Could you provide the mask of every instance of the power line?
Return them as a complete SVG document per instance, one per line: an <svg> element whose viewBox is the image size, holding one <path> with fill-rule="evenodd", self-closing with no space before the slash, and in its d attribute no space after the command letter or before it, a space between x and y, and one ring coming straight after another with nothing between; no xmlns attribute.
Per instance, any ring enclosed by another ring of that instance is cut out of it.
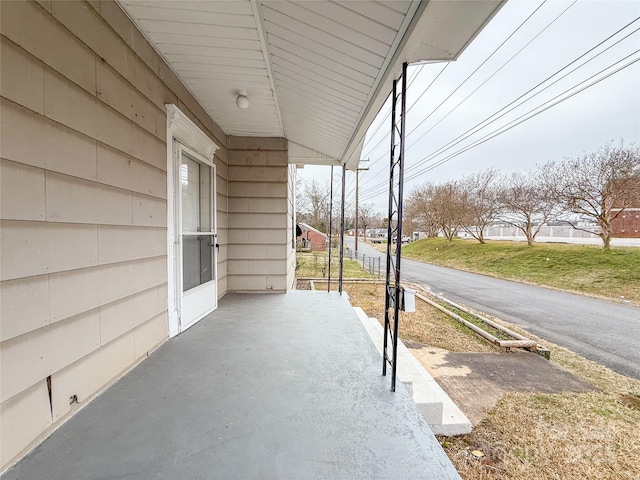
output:
<svg viewBox="0 0 640 480"><path fill-rule="evenodd" d="M436 76L427 86L417 98L412 103L407 110L407 113L415 106L420 99L431 87L437 80L450 64L451 63L446 63L444 67ZM375 150L384 140L388 138L390 131L389 131L384 134L376 144L369 151L366 155L363 155L365 158L370 156ZM391 113L390 109L382 121L378 126L376 130L370 137L372 139L380 128L383 126L388 119ZM425 65L424 64L420 66L420 72ZM410 86L414 82L410 81L407 90Z"/></svg>
<svg viewBox="0 0 640 480"><path fill-rule="evenodd" d="M456 88L421 121L413 129L407 133L406 137L408 137L414 132L423 124L462 87L501 49L543 6L547 2L545 0L512 32L509 35L502 43L492 51L490 55L483 60L481 64L476 67ZM534 39L545 30L578 1L575 0L538 34ZM372 164L385 157L389 151L386 151L383 155L372 162ZM509 63L516 55L505 63Z"/></svg>
<svg viewBox="0 0 640 480"><path fill-rule="evenodd" d="M509 63L541 35L549 28L576 3L577 0L572 3L549 23L520 49L504 63L492 74L483 82L457 104L444 116L433 125L410 145L407 148L407 150L413 146L431 131L452 113L496 75ZM411 131L415 131L415 127L414 129Z"/></svg>
<svg viewBox="0 0 640 480"><path fill-rule="evenodd" d="M391 109L385 115L385 116L377 127L375 131L370 135L370 142L372 139L382 126L391 114ZM422 64L409 80L408 89L415 80L416 80L418 76L421 72L424 67L424 64ZM391 94L389 94L383 105L384 106L390 98ZM368 143L366 141L365 145ZM369 155L365 155L365 157L367 156Z"/></svg>
<svg viewBox="0 0 640 480"><path fill-rule="evenodd" d="M569 99L577 94L582 92L639 61L640 57L629 62L604 76L579 89L563 98L548 105L545 105L580 85L579 84L567 90L544 104L539 106L540 110L534 113L533 110L520 117L512 124L505 127L501 127L490 134L478 140L473 144L433 164L411 176L410 179L415 178L421 174L431 170L474 147L478 146L498 136L545 111ZM640 48L634 52L616 63L619 63L633 55L640 52ZM616 64L614 64L599 72L585 81L585 82L596 76Z"/></svg>
<svg viewBox="0 0 640 480"><path fill-rule="evenodd" d="M511 34L497 47L493 50L489 56L485 58L483 62L470 74L439 104L415 127L407 133L407 138L419 128L425 122L443 105L471 78L513 37L542 7L547 2L545 0L530 14L525 18ZM486 80L469 95L464 99L466 100L507 64L528 46L540 35L577 2L577 0L575 0L550 22L523 47ZM389 154L388 148L381 156L373 160L370 165L374 164L384 158ZM437 123L439 123L450 114L452 110ZM414 145L417 142L413 142L407 149ZM376 147L381 143L382 139L376 146ZM367 183L364 181L363 186ZM418 140L424 136L423 134ZM459 104L454 109L458 108Z"/></svg>
<svg viewBox="0 0 640 480"><path fill-rule="evenodd" d="M499 128L461 149L409 176L404 180L410 180L416 178L422 174L433 169L471 149L476 147L504 133L547 110L565 101L595 85L630 66L640 61L640 57L633 60L582 87L563 98L557 99L623 61L640 52L640 48L620 60L606 67L602 70L583 81L573 86L544 103L536 107L505 125ZM372 198L385 191L381 190L363 196L363 201Z"/></svg>
<svg viewBox="0 0 640 480"><path fill-rule="evenodd" d="M566 73L525 100L515 105L514 104L532 92L552 78L594 50L632 24L640 20L640 16L623 27L560 69L535 86L530 89L519 97L497 111L462 134L421 161L422 162L428 158L439 154L466 139L480 130L493 123L524 104L571 74L577 70L606 52L640 30L640 27L634 30L603 50ZM420 162L406 169L409 171L418 167ZM494 117L502 112L498 117Z"/></svg>
<svg viewBox="0 0 640 480"><path fill-rule="evenodd" d="M479 131L503 117L515 109L521 106L569 75L623 41L638 31L639 29L634 30L603 50L557 79L525 100L515 105L519 101L560 73L614 37L640 19L640 16L627 24L552 74L520 96L495 112L460 135L415 164L408 168L407 172L413 170L426 161L440 154L465 140ZM370 188L373 189L383 185L387 182L381 182Z"/></svg>

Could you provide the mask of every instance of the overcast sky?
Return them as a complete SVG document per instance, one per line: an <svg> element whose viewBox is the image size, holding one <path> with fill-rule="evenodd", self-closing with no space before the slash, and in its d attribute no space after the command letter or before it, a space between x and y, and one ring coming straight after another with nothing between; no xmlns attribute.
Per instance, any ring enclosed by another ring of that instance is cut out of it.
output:
<svg viewBox="0 0 640 480"><path fill-rule="evenodd" d="M407 94L408 105L416 104L407 115L407 131L416 130L408 136L405 166L407 176L428 167L532 110L610 66L590 82L640 57L640 31L633 34L543 92L461 143L423 163L425 158L514 100L632 21L640 17L640 0L523 1L510 0L455 62L450 63L423 96L415 102L446 64L434 64L410 67L408 79L417 74ZM609 142L640 143L640 61L492 139L453 158L405 183L406 193L419 183L444 181L493 167L505 172L530 169L538 164L595 150ZM388 137L374 148L391 127L388 119L375 131L390 110L387 102L369 130L362 157L370 158L369 171L360 173L360 198L367 203L374 203L375 210L386 215L387 193L381 185L388 177ZM549 83L640 27L640 19L553 79ZM307 181L316 180L324 184L329 181L329 167L307 167L298 171L298 176ZM354 173L347 173L347 204L352 204L355 190ZM516 32L490 59L485 61L515 30ZM437 106L469 78L441 107ZM467 99L457 105L487 80L489 80ZM476 73L469 75L486 61Z"/></svg>

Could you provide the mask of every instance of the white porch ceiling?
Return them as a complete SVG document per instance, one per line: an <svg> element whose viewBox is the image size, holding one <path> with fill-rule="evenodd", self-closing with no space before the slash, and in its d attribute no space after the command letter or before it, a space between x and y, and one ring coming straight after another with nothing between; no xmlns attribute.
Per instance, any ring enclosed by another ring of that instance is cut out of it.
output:
<svg viewBox="0 0 640 480"><path fill-rule="evenodd" d="M367 129L389 93L392 80L398 76L402 62L454 60L501 5L501 0L436 1L402 0L372 1L357 0L341 1L314 0L308 1L256 0L212 1L156 0L119 0L122 7L227 135L284 137L297 145L292 163L347 164L352 169L359 158L362 141ZM240 110L235 103L237 91L247 91L250 102L248 110Z"/></svg>

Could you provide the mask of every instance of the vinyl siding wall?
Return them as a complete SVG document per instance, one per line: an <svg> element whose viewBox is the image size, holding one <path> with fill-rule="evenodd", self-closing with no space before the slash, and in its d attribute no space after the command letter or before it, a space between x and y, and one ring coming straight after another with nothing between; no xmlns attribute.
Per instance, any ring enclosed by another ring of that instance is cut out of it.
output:
<svg viewBox="0 0 640 480"><path fill-rule="evenodd" d="M5 466L77 408L69 399L76 395L80 405L137 362L167 338L166 121L164 103L174 103L221 147L216 153L218 198L219 256L219 295L227 291L227 179L228 175L226 137L114 2L1 2L1 37L0 250L0 465Z"/></svg>
<svg viewBox="0 0 640 480"><path fill-rule="evenodd" d="M281 138L228 137L229 157L229 244L228 285L229 290L244 292L285 292L290 286L288 279L288 263L291 247L289 228L289 191L288 187L289 173L287 141Z"/></svg>

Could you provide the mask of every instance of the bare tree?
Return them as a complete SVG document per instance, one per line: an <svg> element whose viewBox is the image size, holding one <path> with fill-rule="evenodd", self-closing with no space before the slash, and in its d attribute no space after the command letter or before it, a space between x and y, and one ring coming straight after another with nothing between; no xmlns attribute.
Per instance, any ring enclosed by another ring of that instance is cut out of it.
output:
<svg viewBox="0 0 640 480"><path fill-rule="evenodd" d="M588 218L597 223L599 227L598 234L602 240L604 249L609 250L612 233L612 221L623 213L629 206L640 203L640 146L615 146L609 144L594 152L586 153L578 157L545 165L544 169L546 181L554 196L566 211L584 218ZM568 218L567 222L576 229L590 231L583 227L578 226L574 220Z"/></svg>
<svg viewBox="0 0 640 480"><path fill-rule="evenodd" d="M302 214L308 211L309 203L304 183L301 177L296 176L295 193L295 198L296 214Z"/></svg>
<svg viewBox="0 0 640 480"><path fill-rule="evenodd" d="M442 184L435 186L431 202L431 209L437 220L440 230L447 239L452 242L454 236L456 236L463 222L463 200L462 189L458 181L449 181Z"/></svg>
<svg viewBox="0 0 640 480"><path fill-rule="evenodd" d="M376 215L374 211L374 205L371 203L367 203L363 204L360 204L358 208L358 229L363 229L364 239L366 242L366 236L367 228L372 226L376 221ZM355 233L358 235L358 232Z"/></svg>
<svg viewBox="0 0 640 480"><path fill-rule="evenodd" d="M321 231L325 231L327 224L327 218L329 207L329 201L330 191L327 185L322 185L314 179L312 182L305 185L302 194L297 192L298 198L298 211L301 213L300 218L304 219L313 227Z"/></svg>
<svg viewBox="0 0 640 480"><path fill-rule="evenodd" d="M404 217L410 221L414 228L425 233L428 238L437 237L440 230L440 225L435 213L432 209L431 203L434 193L435 187L430 184L424 184L413 189L408 196L405 204L404 213Z"/></svg>
<svg viewBox="0 0 640 480"><path fill-rule="evenodd" d="M527 240L528 245L532 246L536 236L544 224L556 216L558 212L558 204L550 194L543 179L541 170L523 172L515 172L504 177L498 192L498 199L501 207L500 220L517 228L523 232Z"/></svg>
<svg viewBox="0 0 640 480"><path fill-rule="evenodd" d="M499 172L495 169L490 169L465 177L459 182L462 198L461 208L462 220L462 228L481 243L485 243L484 236L484 232L486 228L491 222L495 220L500 210L500 205L498 201L498 189L497 183L499 179Z"/></svg>
<svg viewBox="0 0 640 480"><path fill-rule="evenodd" d="M452 181L437 185L426 184L415 189L411 192L407 200L407 207L405 211L405 217L411 219L412 223L426 233L428 237L436 237L441 232L450 241L456 236L463 222L463 195L460 183Z"/></svg>

